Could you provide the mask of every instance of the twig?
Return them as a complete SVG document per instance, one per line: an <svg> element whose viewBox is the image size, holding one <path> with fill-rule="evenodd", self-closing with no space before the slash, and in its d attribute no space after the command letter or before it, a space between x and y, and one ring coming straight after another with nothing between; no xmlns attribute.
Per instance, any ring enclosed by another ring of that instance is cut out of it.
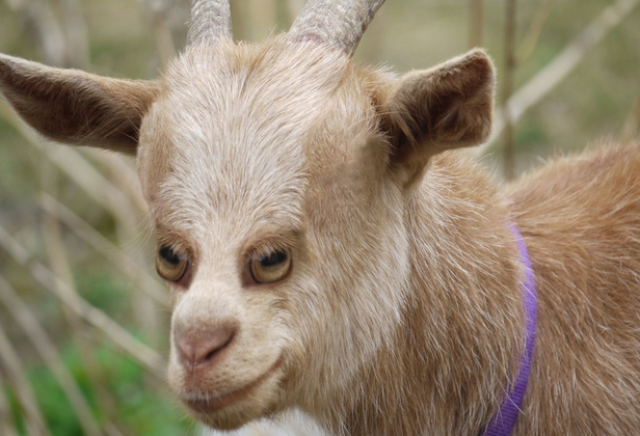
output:
<svg viewBox="0 0 640 436"><path fill-rule="evenodd" d="M87 25L80 8L78 0L58 0L61 9L60 13L62 30L64 34L66 52L70 66L76 68L87 69L90 63L89 42L87 30Z"/></svg>
<svg viewBox="0 0 640 436"><path fill-rule="evenodd" d="M11 416L11 410L6 397L4 390L5 383L3 379L2 371L0 371L0 434L7 436L18 436L14 421Z"/></svg>
<svg viewBox="0 0 640 436"><path fill-rule="evenodd" d="M90 436L98 436L102 434L87 402L75 381L65 366L53 343L36 318L5 279L0 275L0 299L17 324L21 326L46 364L57 379L75 411L85 435Z"/></svg>
<svg viewBox="0 0 640 436"><path fill-rule="evenodd" d="M43 436L51 436L46 426L46 424L32 390L22 370L24 366L20 360L17 353L0 327L0 371L4 376L5 383L11 387L24 413L27 429L30 436L42 435Z"/></svg>
<svg viewBox="0 0 640 436"><path fill-rule="evenodd" d="M625 123L621 136L621 142L629 142L635 140L640 134L640 94L636 99L632 109Z"/></svg>
<svg viewBox="0 0 640 436"><path fill-rule="evenodd" d="M69 226L73 231L84 236L84 239L91 241L96 248L115 265L124 270L125 274L132 278L136 284L136 288L143 292L135 292L132 296L132 307L135 313L134 318L137 324L146 334L147 341L153 348L157 348L162 341L161 311L165 313L168 306L168 300L157 280L150 276L141 265L145 265L145 258L140 251L131 244L124 244L124 248L119 248L112 244L85 222L49 196L49 207L42 205L48 213L57 214L56 209L60 209L65 216ZM48 227L48 231L44 235L52 235L57 232L57 226L52 224ZM65 252L62 243L58 241L54 250L55 253ZM59 262L61 256L50 256L53 262ZM162 311L158 310L158 304L162 305ZM45 240L50 242L51 238L46 236Z"/></svg>
<svg viewBox="0 0 640 436"><path fill-rule="evenodd" d="M151 20L155 36L156 44L162 65L167 65L169 61L176 57L177 50L167 20L168 7L166 1L162 0L141 0L142 4L151 12Z"/></svg>
<svg viewBox="0 0 640 436"><path fill-rule="evenodd" d="M137 173L135 169L131 167L127 161L129 158L113 153L105 153L104 151L91 148L79 148L82 155L88 156L90 161L97 163L104 171L108 177L109 181L128 198L133 207L128 212L134 216L130 219L137 220L137 217L148 213L148 206L143 196Z"/></svg>
<svg viewBox="0 0 640 436"><path fill-rule="evenodd" d="M42 0L32 0L25 3L22 12L29 26L29 30L33 33L36 44L47 64L63 67L70 66L67 48L64 34L51 9L49 3Z"/></svg>
<svg viewBox="0 0 640 436"><path fill-rule="evenodd" d="M19 11L23 8L24 8L27 2L27 0L5 0L7 4L12 11Z"/></svg>
<svg viewBox="0 0 640 436"><path fill-rule="evenodd" d="M479 47L483 45L483 25L484 21L483 17L484 1L482 0L469 0L469 48Z"/></svg>
<svg viewBox="0 0 640 436"><path fill-rule="evenodd" d="M535 76L524 85L510 98L506 107L496 114L493 131L487 143L475 151L476 156L482 156L493 148L495 139L500 135L505 127L505 119L507 113L512 123L516 123L528 109L537 103L574 69L587 52L591 48L598 42L627 15L637 6L640 0L617 0L614 4L603 10L600 15L587 26L584 31L568 44L561 53Z"/></svg>
<svg viewBox="0 0 640 436"><path fill-rule="evenodd" d="M68 176L95 201L107 210L121 223L131 230L135 228L137 224L137 220L130 213L132 206L129 198L118 189L105 177L94 168L79 152L72 148L67 146L61 146L55 147L38 145L39 149Z"/></svg>
<svg viewBox="0 0 640 436"><path fill-rule="evenodd" d="M502 107L506 106L511 96L516 66L514 51L515 51L516 15L516 0L507 0L506 5L506 23L504 44L504 52L505 62L502 83L501 103ZM514 152L515 144L512 121L509 112L505 112L504 149L504 173L507 180L513 179L515 171L514 158Z"/></svg>
<svg viewBox="0 0 640 436"><path fill-rule="evenodd" d="M64 305L100 331L120 348L137 361L151 373L161 380L165 378L164 372L165 364L162 358L154 351L139 341L117 323L100 310L92 306L82 298L68 285L39 262L31 258L26 250L14 239L7 232L4 227L0 226L0 246L4 248L14 260L29 270L34 279L55 295Z"/></svg>
<svg viewBox="0 0 640 436"><path fill-rule="evenodd" d="M537 45L539 38L550 15L555 0L544 0L543 5L539 8L525 37L523 42L515 55L515 60L517 66L521 65L531 57Z"/></svg>
<svg viewBox="0 0 640 436"><path fill-rule="evenodd" d="M121 157L111 154L103 153L93 150L86 150L105 170L109 177L127 197L129 201L134 207L119 211L123 215L128 215L127 220L123 223L116 221L119 238L122 241L130 239L130 227L128 223L139 222L138 216L147 215L147 205L143 197L137 175ZM147 340L155 349L161 342L161 316L156 305L143 294L136 292L133 296L132 306L135 313L135 319L138 324L147 335ZM122 243L122 249L133 264L140 265L145 265L147 260L134 245L127 243ZM144 291L153 286L157 289L157 283L153 279L139 284Z"/></svg>
<svg viewBox="0 0 640 436"><path fill-rule="evenodd" d="M129 212L132 207L128 197L119 190L101 174L74 148L66 146L54 146L50 143L43 145L43 141L8 105L4 100L0 100L0 117L6 121L20 133L27 141L31 145L40 151L74 181L90 197L109 212L119 221L123 223L130 229L135 228L136 222Z"/></svg>
<svg viewBox="0 0 640 436"><path fill-rule="evenodd" d="M162 65L166 65L177 56L177 52L173 38L166 20L163 14L155 13L152 16L153 28L155 36L156 44Z"/></svg>
<svg viewBox="0 0 640 436"><path fill-rule="evenodd" d="M61 10L62 23L57 18L50 6L50 2L43 0L10 0L8 5L15 11L21 12L25 18L44 59L49 64L64 67L73 67L82 68L87 66L89 58L88 41L86 30L86 24L81 14L76 0L58 0Z"/></svg>
<svg viewBox="0 0 640 436"><path fill-rule="evenodd" d="M109 435L110 421L118 417L116 403L107 389L105 381L106 374L96 357L94 353L94 342L95 331L86 329L84 320L75 312L62 305L62 312L65 316L69 324L71 337L76 346L81 359L80 363L84 370L88 383L95 395L96 403L104 420L103 428ZM68 256L61 240L58 223L52 214L45 213L42 234L54 274L76 292L73 276L67 260ZM55 168L50 162L43 160L42 164L43 186L48 186L48 190L55 190L57 172Z"/></svg>
<svg viewBox="0 0 640 436"><path fill-rule="evenodd" d="M150 275L136 262L120 249L103 236L84 220L75 214L68 208L46 193L42 193L41 205L46 211L62 221L66 226L78 236L106 258L111 264L123 272L135 283L138 288L146 293L156 302L164 307L168 307L167 296L164 289L155 278Z"/></svg>

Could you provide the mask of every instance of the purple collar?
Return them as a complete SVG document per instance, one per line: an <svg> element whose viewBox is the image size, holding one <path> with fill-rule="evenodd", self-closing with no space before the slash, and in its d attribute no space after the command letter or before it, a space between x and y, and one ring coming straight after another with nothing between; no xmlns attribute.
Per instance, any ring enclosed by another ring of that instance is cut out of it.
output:
<svg viewBox="0 0 640 436"><path fill-rule="evenodd" d="M517 377L509 392L484 432L482 436L509 436L512 432L518 416L522 409L522 404L529 378L536 334L537 307L536 290L533 272L527 250L520 234L514 225L510 224L509 226L514 234L518 245L521 260L525 267L525 275L522 288L524 296L524 306L526 318L526 336L525 349Z"/></svg>

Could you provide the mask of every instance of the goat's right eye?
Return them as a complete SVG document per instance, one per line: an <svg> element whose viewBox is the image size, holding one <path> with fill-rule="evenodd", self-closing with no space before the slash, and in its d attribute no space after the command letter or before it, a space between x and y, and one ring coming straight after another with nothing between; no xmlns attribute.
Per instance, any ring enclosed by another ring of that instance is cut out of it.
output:
<svg viewBox="0 0 640 436"><path fill-rule="evenodd" d="M156 270L161 277L167 281L176 282L180 281L184 276L187 271L189 262L188 257L180 254L170 247L166 245L159 248L156 258Z"/></svg>

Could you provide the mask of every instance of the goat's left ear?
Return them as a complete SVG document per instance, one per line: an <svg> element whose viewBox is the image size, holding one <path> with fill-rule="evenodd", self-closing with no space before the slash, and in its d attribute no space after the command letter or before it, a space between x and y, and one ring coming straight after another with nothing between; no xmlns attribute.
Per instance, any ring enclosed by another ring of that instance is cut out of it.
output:
<svg viewBox="0 0 640 436"><path fill-rule="evenodd" d="M480 144L488 138L491 130L494 94L494 68L491 60L483 50L475 49L465 55L453 59L429 70L412 72L404 76L381 109L381 127L392 143L392 163L404 169L404 184L408 185L422 176L429 158L438 153L450 149Z"/></svg>
<svg viewBox="0 0 640 436"><path fill-rule="evenodd" d="M151 81L114 79L95 75L76 70L53 68L38 63L0 54L0 90L22 118L42 135L53 140L71 144L84 145L113 150L132 155L136 154L138 139L138 132L142 118L157 95L159 90L158 83Z"/></svg>

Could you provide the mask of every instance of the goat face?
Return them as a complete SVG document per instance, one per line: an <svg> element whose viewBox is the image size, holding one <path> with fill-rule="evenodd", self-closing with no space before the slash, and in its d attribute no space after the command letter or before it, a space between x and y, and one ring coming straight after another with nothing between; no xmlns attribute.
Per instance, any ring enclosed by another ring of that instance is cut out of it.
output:
<svg viewBox="0 0 640 436"><path fill-rule="evenodd" d="M138 154L140 177L156 223L158 242L158 271L172 284L173 306L169 383L198 418L218 428L231 428L288 404L304 404L305 398L330 396L332 386L341 386L378 345L397 320L407 268L400 188L387 173L388 143L377 128L378 118L371 86L379 77L360 75L344 55L309 44L291 45L278 39L265 47L221 45L215 52L194 49L185 54L166 74L162 91L142 124ZM319 392L311 396L304 386L314 386Z"/></svg>

